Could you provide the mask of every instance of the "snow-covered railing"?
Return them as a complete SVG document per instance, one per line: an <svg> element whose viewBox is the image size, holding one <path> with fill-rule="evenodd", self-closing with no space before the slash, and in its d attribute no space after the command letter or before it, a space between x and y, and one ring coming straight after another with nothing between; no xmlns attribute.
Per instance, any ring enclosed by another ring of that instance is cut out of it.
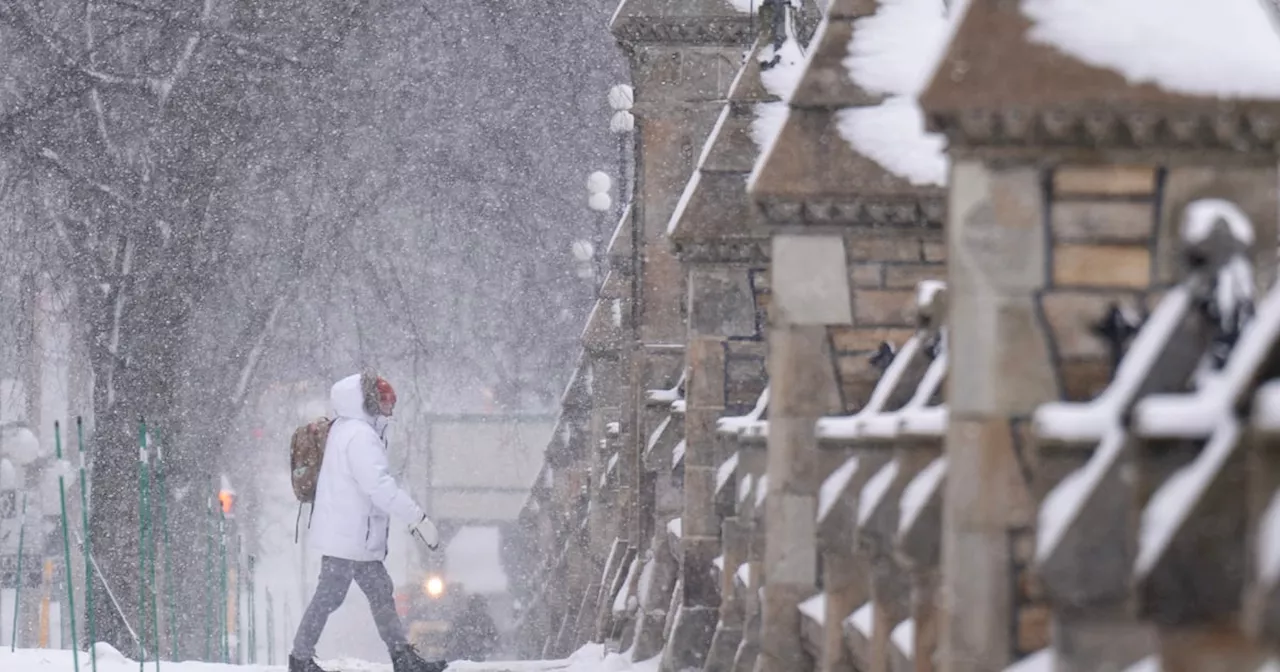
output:
<svg viewBox="0 0 1280 672"><path fill-rule="evenodd" d="M745 415L723 417L717 420L717 432L723 435L734 437L741 439L764 440L767 436L768 421L766 417L769 400L769 389L767 385L758 397L752 410Z"/></svg>
<svg viewBox="0 0 1280 672"><path fill-rule="evenodd" d="M1163 625L1192 625L1206 618L1231 620L1238 612L1243 589L1246 505L1242 431L1234 410L1251 395L1280 331L1280 291L1272 290L1251 321L1253 274L1246 255L1252 239L1251 229L1242 229L1239 210L1224 201L1197 201L1188 206L1184 216L1183 241L1189 276L1167 292L1119 362L1112 383L1092 402L1043 404L1035 414L1035 431L1041 443L1039 480L1055 484L1040 504L1035 565L1054 609L1084 614L1137 598L1138 609Z"/></svg>
<svg viewBox="0 0 1280 672"><path fill-rule="evenodd" d="M922 430L937 426L937 414L924 411L933 393L921 395L922 384L936 390L945 372L945 365L938 370L933 379L928 378L941 336L941 325L946 299L945 285L936 281L924 281L918 287L917 305L919 325L916 332L905 342L875 386L866 404L854 414L847 416L820 418L817 425L817 435L821 441L854 441L866 438L893 438L904 421ZM897 414L914 401L914 410L906 416Z"/></svg>

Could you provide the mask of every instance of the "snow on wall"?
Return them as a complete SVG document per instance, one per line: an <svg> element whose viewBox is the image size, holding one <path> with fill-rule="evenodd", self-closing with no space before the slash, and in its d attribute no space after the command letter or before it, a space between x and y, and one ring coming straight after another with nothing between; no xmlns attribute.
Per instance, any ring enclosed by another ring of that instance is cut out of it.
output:
<svg viewBox="0 0 1280 672"><path fill-rule="evenodd" d="M1258 559L1258 571L1260 582L1265 586L1275 584L1280 577L1280 492L1277 492L1271 499L1259 522L1257 547Z"/></svg>
<svg viewBox="0 0 1280 672"><path fill-rule="evenodd" d="M825 623L826 595L823 591L801 602L797 607L801 614L821 625Z"/></svg>
<svg viewBox="0 0 1280 672"><path fill-rule="evenodd" d="M1246 245L1254 243L1255 238L1254 229L1249 219L1237 205L1225 199L1199 199L1188 204L1184 209L1181 232L1183 241L1190 244L1197 244L1207 239L1219 221L1225 222L1233 237Z"/></svg>
<svg viewBox="0 0 1280 672"><path fill-rule="evenodd" d="M949 163L945 151L945 138L940 134L924 132L924 112L913 98L893 97L876 106L846 108L836 113L839 135L858 152L895 174L918 186L945 185Z"/></svg>
<svg viewBox="0 0 1280 672"><path fill-rule="evenodd" d="M728 482L736 469L739 461L739 453L736 451L731 455L718 467L716 479L715 492L719 493Z"/></svg>
<svg viewBox="0 0 1280 672"><path fill-rule="evenodd" d="M760 477L756 490L755 507L762 507L768 494L768 474L765 474Z"/></svg>
<svg viewBox="0 0 1280 672"><path fill-rule="evenodd" d="M881 105L842 110L837 115L837 128L841 136L855 150L916 185L942 185L946 182L948 159L944 151L945 142L941 135L926 132L923 114L916 101L940 59L955 22L964 14L964 2L957 5L949 14L942 0L883 0L875 14L856 21L844 64L853 82L868 92L888 95Z"/></svg>
<svg viewBox="0 0 1280 672"><path fill-rule="evenodd" d="M923 510L931 495L940 488L947 471L948 458L944 456L935 459L911 480L904 490L900 500L900 512L899 529L900 533L910 528Z"/></svg>
<svg viewBox="0 0 1280 672"><path fill-rule="evenodd" d="M673 449L671 461L673 469L677 468L684 458L687 448L686 440L682 439Z"/></svg>
<svg viewBox="0 0 1280 672"><path fill-rule="evenodd" d="M1280 431L1280 380L1273 380L1260 385L1255 392L1253 403L1253 413L1251 418L1252 428L1266 432L1275 432Z"/></svg>
<svg viewBox="0 0 1280 672"><path fill-rule="evenodd" d="M872 612L873 606L872 602L868 601L850 615L845 621L851 624L860 632L869 637L873 628L873 616Z"/></svg>
<svg viewBox="0 0 1280 672"><path fill-rule="evenodd" d="M613 615L618 616L624 615L627 612L629 599L631 595L630 589L636 574L639 570L641 560L638 558L634 558L628 568L628 571L623 583L615 597L612 607Z"/></svg>
<svg viewBox="0 0 1280 672"><path fill-rule="evenodd" d="M1110 430L1084 466L1070 473L1049 492L1041 504L1038 514L1036 562L1046 560L1053 552L1070 525L1078 516L1086 500L1097 488L1103 477L1120 457L1126 441L1126 435L1123 429L1117 426Z"/></svg>
<svg viewBox="0 0 1280 672"><path fill-rule="evenodd" d="M824 520L847 487L849 482L858 469L859 461L857 457L851 457L835 470L825 479L820 487L817 520L820 524Z"/></svg>
<svg viewBox="0 0 1280 672"><path fill-rule="evenodd" d="M670 424L671 420L671 416L667 415L650 435L647 442L645 451L646 455L652 452Z"/></svg>
<svg viewBox="0 0 1280 672"><path fill-rule="evenodd" d="M668 522L666 527L669 534L677 538L682 538L682 518L675 518Z"/></svg>
<svg viewBox="0 0 1280 672"><path fill-rule="evenodd" d="M751 564L744 561L738 568L735 573L735 579L745 587L749 587L751 584Z"/></svg>
<svg viewBox="0 0 1280 672"><path fill-rule="evenodd" d="M1256 0L1215 0L1209 4L1201 0L1022 0L1022 12L1033 22L1029 39L1052 46L1088 64L1115 71L1134 84L1150 83L1171 92L1210 97L1272 99L1280 97L1280 38L1263 2Z"/></svg>
<svg viewBox="0 0 1280 672"><path fill-rule="evenodd" d="M653 581L653 576L656 570L657 564L653 558L648 558L644 562L641 570L636 593L640 605L650 604L650 593Z"/></svg>
<svg viewBox="0 0 1280 672"><path fill-rule="evenodd" d="M890 639L898 649L909 658L913 657L914 653L914 619L908 618L897 625L891 632Z"/></svg>
<svg viewBox="0 0 1280 672"><path fill-rule="evenodd" d="M751 474L747 474L740 482L739 480L737 498L739 502L745 501L752 491L753 483L753 477Z"/></svg>
<svg viewBox="0 0 1280 672"><path fill-rule="evenodd" d="M893 482L897 477L900 467L898 459L894 459L881 468L865 485L859 495L858 526L861 527L866 524L874 510L884 498Z"/></svg>
<svg viewBox="0 0 1280 672"><path fill-rule="evenodd" d="M1239 423L1235 419L1227 418L1222 421L1207 444L1196 458L1169 477L1153 495L1143 512L1139 529L1138 554L1133 573L1142 578L1152 569L1211 482L1237 447L1240 435Z"/></svg>
<svg viewBox="0 0 1280 672"><path fill-rule="evenodd" d="M779 98L780 102L759 103L754 107L755 117L751 127L751 135L762 157L771 152L773 142L781 131L789 113L789 101L805 70L806 57L794 33L792 15L788 12L786 16L786 39L779 45L768 44L761 50L759 61L762 66L760 75L762 84L770 94ZM769 67L763 66L771 63Z"/></svg>

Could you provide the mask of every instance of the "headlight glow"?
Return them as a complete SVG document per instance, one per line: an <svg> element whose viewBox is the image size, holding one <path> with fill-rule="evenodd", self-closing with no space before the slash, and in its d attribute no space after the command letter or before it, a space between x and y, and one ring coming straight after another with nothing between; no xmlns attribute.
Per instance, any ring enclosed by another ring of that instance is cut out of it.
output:
<svg viewBox="0 0 1280 672"><path fill-rule="evenodd" d="M427 578L424 584L424 589L427 595L433 598L438 598L444 593L444 584L442 579L438 576L432 575Z"/></svg>

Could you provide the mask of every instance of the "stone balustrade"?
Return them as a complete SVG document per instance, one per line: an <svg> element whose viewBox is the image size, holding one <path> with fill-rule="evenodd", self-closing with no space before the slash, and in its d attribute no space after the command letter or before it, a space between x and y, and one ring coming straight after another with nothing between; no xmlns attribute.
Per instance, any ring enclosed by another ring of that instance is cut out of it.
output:
<svg viewBox="0 0 1280 672"><path fill-rule="evenodd" d="M583 334L584 353L563 400L562 427L548 449L545 476L521 516L525 544L549 560L531 579L544 587L524 615L529 652L563 655L590 639L666 672L923 672L1189 670L1254 672L1280 642L1280 473L1270 446L1280 441L1280 289L1255 302L1251 293L1275 282L1279 97L1263 89L1187 89L1168 77L1135 83L1117 63L1086 57L1049 8L1064 1L829 0L822 9L808 0L624 0L610 26L631 63L636 99L637 189L609 245L609 272ZM1128 33L1167 50L1180 35L1144 17L1117 14ZM1218 52L1179 42L1209 69L1221 66ZM1205 31L1232 30L1228 14L1204 13Z"/></svg>

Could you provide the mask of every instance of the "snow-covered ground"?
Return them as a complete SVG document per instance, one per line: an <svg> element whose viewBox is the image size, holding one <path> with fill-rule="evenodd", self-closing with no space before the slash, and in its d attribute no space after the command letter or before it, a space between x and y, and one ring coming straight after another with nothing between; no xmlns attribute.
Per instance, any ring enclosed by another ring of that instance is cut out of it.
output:
<svg viewBox="0 0 1280 672"><path fill-rule="evenodd" d="M657 672L659 658L632 664L625 654L606 653L602 644L587 644L565 660L472 662L465 661L452 664L448 669L453 672ZM22 649L12 652L5 648L0 648L0 670L18 672L49 672L73 669L73 656L70 650ZM194 662L160 662L159 671L164 672L283 672L285 665L229 665ZM97 666L98 672L133 672L139 669L139 664L106 645L99 644ZM320 660L322 667L333 672L390 672L391 665L383 663L373 663L349 659ZM81 651L79 662L82 670L91 669L88 654ZM146 672L156 669L156 662L148 662L144 667Z"/></svg>

